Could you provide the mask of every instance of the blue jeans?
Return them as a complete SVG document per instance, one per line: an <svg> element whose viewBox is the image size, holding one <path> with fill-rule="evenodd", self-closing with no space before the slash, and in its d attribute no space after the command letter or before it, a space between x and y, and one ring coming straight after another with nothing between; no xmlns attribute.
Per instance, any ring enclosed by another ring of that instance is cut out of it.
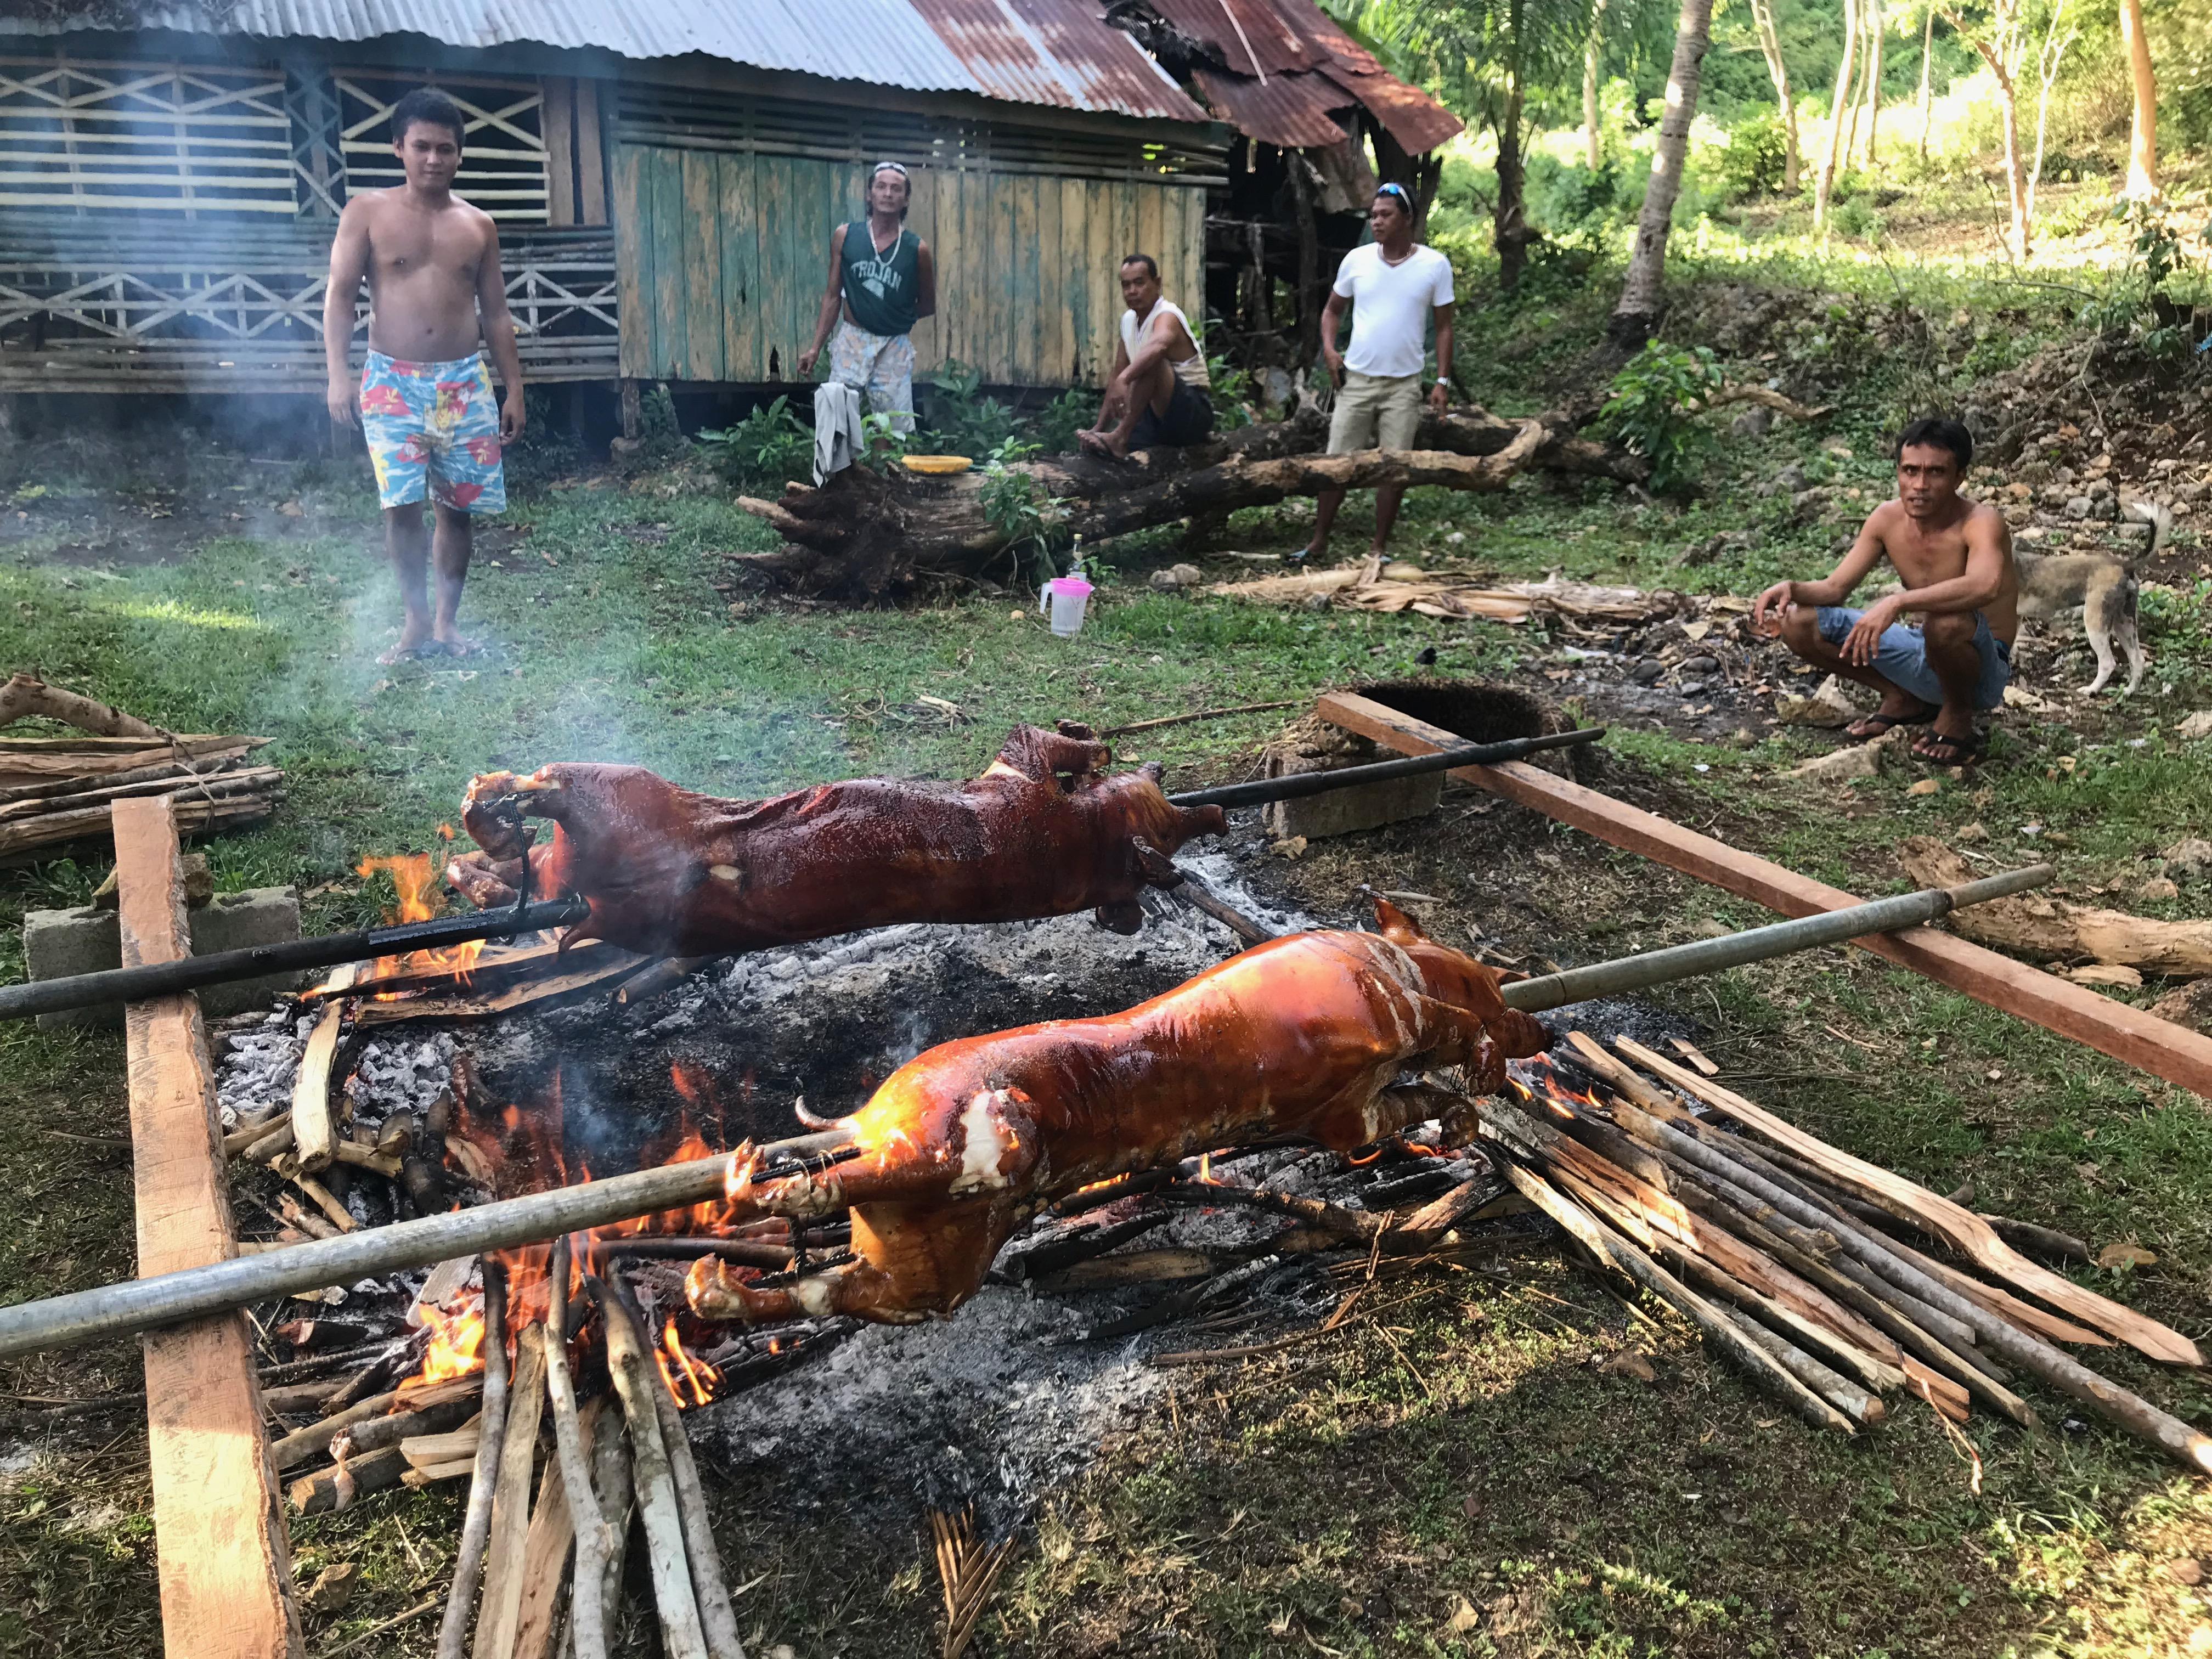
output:
<svg viewBox="0 0 2212 1659"><path fill-rule="evenodd" d="M1928 704L1940 705L1946 696L1941 682L1929 662L1925 639L1920 629L1899 623L1884 629L1870 668L1886 681ZM1982 665L1973 698L1976 709L1985 710L1998 707L2012 675L2008 647L1995 636L1984 615L1977 611L1973 642ZM1821 638L1838 649L1865 613L1864 609L1824 605L1817 611L1817 629Z"/></svg>

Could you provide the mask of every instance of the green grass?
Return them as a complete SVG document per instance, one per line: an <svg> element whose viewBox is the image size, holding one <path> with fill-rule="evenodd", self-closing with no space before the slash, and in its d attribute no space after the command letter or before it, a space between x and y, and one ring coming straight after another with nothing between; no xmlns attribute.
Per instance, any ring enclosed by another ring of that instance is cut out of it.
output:
<svg viewBox="0 0 2212 1659"><path fill-rule="evenodd" d="M1848 1444L1813 1434L1710 1358L1671 1317L1651 1329L1592 1279L1540 1253L1505 1271L1384 1286L1343 1333L1236 1368L1177 1373L1174 1401L1036 1517L978 1638L987 1655L2141 1655L2212 1647L2211 1607L2170 1566L2212 1551L2207 1489L2029 1386L2049 1432L1970 1424L1984 1486L1923 1407ZM330 465L252 471L252 496L304 501L315 536L218 536L185 562L94 572L52 561L60 531L0 556L0 665L35 666L173 728L264 733L290 792L274 820L208 844L222 884L296 884L319 929L374 919L387 895L352 873L364 855L431 848L472 771L565 758L632 759L715 793L754 794L854 772L970 773L1015 720L1078 716L1104 725L1412 673L1425 647L1444 674L1535 676L1557 659L1540 630L1261 608L1148 592L1142 573L1177 556L1168 534L1135 539L1081 637L1054 641L1019 592L895 611L726 610L721 554L767 544L758 524L673 477L523 489L472 579L465 622L499 648L464 668L375 666L397 616L359 479ZM1863 956L1829 951L1662 992L1754 1098L1942 1192L1972 1178L1982 1206L2158 1253L2155 1267L2085 1279L2197 1334L2212 1274L2212 1124L2205 1102ZM2002 861L2054 856L2065 883L2159 915L2212 915L2212 889L2139 903L2128 894L2160 847L2202 828L2212 755L2171 732L2212 690L2211 590L2146 595L2153 676L2134 702L2006 716L1990 767L1927 798L1905 793L1909 774L1814 792L1778 775L1827 739L1759 727L1747 749L1617 723L1607 788L1818 877L1869 893L1900 888L1895 838L1983 827L1979 849ZM1885 485L1877 418L1856 403L1829 427L1722 445L1698 501L1642 506L1587 484L1410 501L1397 548L1413 558L1723 593L1823 567L1836 523L1799 524L1752 486L1788 460L1872 499ZM1437 819L1331 843L1267 872L1315 903L1349 908L1361 881L1416 889L1513 946L1581 961L1768 919L1755 908L1516 811L1454 805ZM157 1612L137 1407L56 1419L20 1398L0 1406L0 1655L136 1656L152 1650ZM131 1270L127 1155L89 1138L126 1133L119 1042L0 1024L0 1303L104 1282ZM921 1522L858 1550L838 1520L794 1514L770 1491L720 1492L751 1647L898 1655L933 1647L936 1593ZM355 1610L310 1633L312 1653L436 1591L453 1541L453 1496L385 1498L293 1529L305 1568L352 1559L367 1580ZM1501 408L1539 406L1527 378L1568 362L1590 337L1593 285L1512 314L1468 308L1470 351L1536 340L1483 390ZM62 455L0 468L0 510L60 498L80 517L138 511L152 495L129 463ZM1277 715L1147 732L1135 749L1187 780L1242 775ZM6 1366L0 1387L16 1397L122 1395L139 1386L134 1351L124 1346ZM0 874L0 977L19 976L21 912L87 896L106 860L79 858ZM2197 1422L2212 1422L2204 1385L2104 1350L2099 1366ZM1272 511L1237 515L1225 544L1254 552L1298 545L1305 524ZM1747 526L1759 544L1684 569L1683 548ZM1659 1380L1645 1385L1594 1364L1633 1344L1653 1352ZM219 500L240 471L215 456L193 488ZM369 1650L427 1654L428 1620ZM1357 507L1339 532L1347 556L1365 541Z"/></svg>

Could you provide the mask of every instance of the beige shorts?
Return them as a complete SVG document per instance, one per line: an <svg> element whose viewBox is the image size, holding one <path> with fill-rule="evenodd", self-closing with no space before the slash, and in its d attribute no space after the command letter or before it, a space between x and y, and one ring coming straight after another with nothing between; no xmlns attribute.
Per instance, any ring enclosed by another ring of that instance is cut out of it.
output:
<svg viewBox="0 0 2212 1659"><path fill-rule="evenodd" d="M1331 453L1350 453L1372 447L1402 450L1413 447L1421 410L1420 376L1377 377L1346 368L1344 386L1336 392L1327 450Z"/></svg>

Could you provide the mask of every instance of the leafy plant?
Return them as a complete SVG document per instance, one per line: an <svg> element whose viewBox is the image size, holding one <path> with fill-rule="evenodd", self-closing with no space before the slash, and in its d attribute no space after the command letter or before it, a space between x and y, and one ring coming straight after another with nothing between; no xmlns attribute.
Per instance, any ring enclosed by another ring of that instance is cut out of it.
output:
<svg viewBox="0 0 2212 1659"><path fill-rule="evenodd" d="M743 489L775 489L791 477L807 476L812 465L813 434L791 409L788 396L779 396L768 404L757 406L731 428L699 433L698 441L708 447L726 477Z"/></svg>
<svg viewBox="0 0 2212 1659"><path fill-rule="evenodd" d="M1717 152L1718 172L1731 199L1776 195L1782 190L1786 164L1786 137L1779 116L1773 110L1765 110L1737 121L1727 132L1727 144Z"/></svg>
<svg viewBox="0 0 2212 1659"><path fill-rule="evenodd" d="M2177 280L2193 274L2184 243L2185 233L2175 225L2172 214L2162 205L2128 199L2115 205L2111 216L2133 232L2130 263L2112 280L2102 295L2082 307L2081 322L2102 333L2130 339L2149 356L2173 358L2186 355L2192 343L2191 310L2170 291Z"/></svg>
<svg viewBox="0 0 2212 1659"><path fill-rule="evenodd" d="M956 360L949 360L934 371L928 382L934 394L927 399L925 412L932 435L946 452L973 456L986 455L1016 435L1018 422L1014 409L981 392L981 372Z"/></svg>
<svg viewBox="0 0 2212 1659"><path fill-rule="evenodd" d="M1048 495L1034 474L1013 470L1041 452L1038 445L1008 437L991 449L981 469L981 503L988 521L1006 538L1018 576L1026 564L1034 566L1039 582L1056 574L1054 556L1066 519L1065 500Z"/></svg>
<svg viewBox="0 0 2212 1659"><path fill-rule="evenodd" d="M1722 376L1711 349L1669 347L1654 339L1615 375L1599 418L1613 438L1652 463L1651 489L1662 494L1684 492L1694 483L1712 440L1695 417L1704 398L1720 386Z"/></svg>
<svg viewBox="0 0 2212 1659"><path fill-rule="evenodd" d="M896 417L889 414L870 413L863 417L864 446L871 459L887 463L895 463L907 454L915 453L915 434L913 430L899 431L894 424Z"/></svg>
<svg viewBox="0 0 2212 1659"><path fill-rule="evenodd" d="M1254 406L1260 393L1250 373L1234 366L1228 358L1217 356L1207 359L1207 368L1217 429L1231 430L1252 425L1255 419Z"/></svg>
<svg viewBox="0 0 2212 1659"><path fill-rule="evenodd" d="M1073 386L1061 392L1038 414L1032 424L1036 441L1046 454L1062 454L1073 452L1078 446L1077 434L1092 424L1100 402L1099 393Z"/></svg>

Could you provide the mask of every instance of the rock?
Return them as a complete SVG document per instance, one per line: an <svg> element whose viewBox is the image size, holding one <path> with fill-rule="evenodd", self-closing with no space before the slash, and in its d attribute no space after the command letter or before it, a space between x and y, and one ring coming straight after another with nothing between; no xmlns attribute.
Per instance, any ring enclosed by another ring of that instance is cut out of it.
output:
<svg viewBox="0 0 2212 1659"><path fill-rule="evenodd" d="M2087 495L2077 495L2070 496L2066 500L2063 510L2067 517L2077 520L2087 520L2090 516L2093 507L2092 500Z"/></svg>
<svg viewBox="0 0 2212 1659"><path fill-rule="evenodd" d="M1940 781L1932 777L1920 779L1908 787L1907 795L1919 797L1932 796L1939 793L1942 787Z"/></svg>
<svg viewBox="0 0 2212 1659"><path fill-rule="evenodd" d="M1632 1347L1622 1351L1603 1363L1599 1369L1606 1374L1629 1376L1644 1382L1651 1382L1656 1381L1656 1371L1641 1349Z"/></svg>
<svg viewBox="0 0 2212 1659"><path fill-rule="evenodd" d="M1954 833L1954 839L1960 842L1977 842L1987 840L1989 833L1985 825L1976 820L1962 826Z"/></svg>
<svg viewBox="0 0 2212 1659"><path fill-rule="evenodd" d="M2109 1269L2129 1269L2155 1265L2159 1258L2154 1253L2131 1241L2107 1245L2096 1255L2096 1265Z"/></svg>
<svg viewBox="0 0 2212 1659"><path fill-rule="evenodd" d="M2179 886L2169 878L2160 877L2144 881L2135 889L2135 896L2140 900L2154 902L2171 901L2179 897Z"/></svg>
<svg viewBox="0 0 2212 1659"><path fill-rule="evenodd" d="M1194 564L1177 563L1167 568L1152 571L1148 579L1149 586L1155 589L1174 591L1194 586L1203 580L1203 573Z"/></svg>
<svg viewBox="0 0 2212 1659"><path fill-rule="evenodd" d="M1294 860L1304 856L1309 844L1304 836L1273 842L1269 848L1270 852L1284 858Z"/></svg>
<svg viewBox="0 0 2212 1659"><path fill-rule="evenodd" d="M1729 740L1732 746L1740 750L1748 750L1755 747L1759 740L1756 734L1747 726L1739 726Z"/></svg>
<svg viewBox="0 0 2212 1659"><path fill-rule="evenodd" d="M1656 659L1646 658L1639 660L1630 668L1628 678L1634 683L1642 685L1651 685L1664 676L1666 665Z"/></svg>
<svg viewBox="0 0 2212 1659"><path fill-rule="evenodd" d="M1831 674L1810 696L1777 695L1776 716L1782 724L1829 728L1844 726L1858 717L1859 711L1842 689L1839 678Z"/></svg>
<svg viewBox="0 0 2212 1659"><path fill-rule="evenodd" d="M1701 654L1689 658L1681 664L1681 670L1685 675L1705 677L1718 672L1721 664L1713 656Z"/></svg>
<svg viewBox="0 0 2212 1659"><path fill-rule="evenodd" d="M2212 736L2212 709L2197 711L2184 718L2174 728L2175 736L2185 741L2198 741Z"/></svg>
<svg viewBox="0 0 2212 1659"><path fill-rule="evenodd" d="M1729 545L1727 538L1724 535L1715 535L1703 541L1688 545L1674 560L1675 566L1682 568L1695 568L1711 563Z"/></svg>
<svg viewBox="0 0 2212 1659"><path fill-rule="evenodd" d="M2193 877L2212 873L2212 842L2197 837L2188 837L2166 848L2160 854L2168 872Z"/></svg>
<svg viewBox="0 0 2212 1659"><path fill-rule="evenodd" d="M1792 463L1777 474L1773 482L1774 494L1787 493L1794 495L1808 488L1808 480L1802 464Z"/></svg>
<svg viewBox="0 0 2212 1659"><path fill-rule="evenodd" d="M1774 411L1765 406L1755 404L1737 416L1731 423L1730 431L1735 437L1749 439L1765 436L1771 429L1774 421Z"/></svg>
<svg viewBox="0 0 2212 1659"><path fill-rule="evenodd" d="M359 1569L354 1563L337 1563L325 1568L312 1583L299 1594L300 1604L312 1611L326 1615L339 1613L349 1604L358 1586Z"/></svg>
<svg viewBox="0 0 2212 1659"><path fill-rule="evenodd" d="M2155 1017L2212 1036L2212 978L2200 979L2166 994L2151 1005L2148 1012Z"/></svg>
<svg viewBox="0 0 2212 1659"><path fill-rule="evenodd" d="M1810 759L1790 769L1785 775L1796 780L1827 782L1838 782L1876 776L1881 770L1881 756L1875 743L1850 744Z"/></svg>

